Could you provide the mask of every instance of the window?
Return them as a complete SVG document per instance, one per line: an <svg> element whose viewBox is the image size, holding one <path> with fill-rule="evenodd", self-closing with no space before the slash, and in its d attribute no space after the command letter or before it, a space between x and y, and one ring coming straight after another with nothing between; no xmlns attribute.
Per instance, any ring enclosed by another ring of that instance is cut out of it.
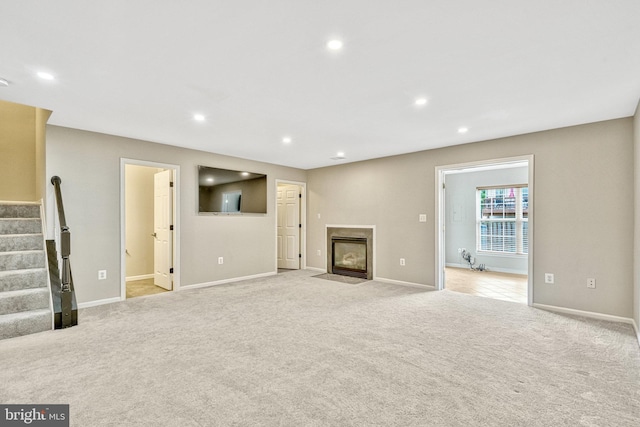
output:
<svg viewBox="0 0 640 427"><path fill-rule="evenodd" d="M528 187L523 185L514 185L503 187L489 187L477 189L477 251L522 255L528 254Z"/></svg>

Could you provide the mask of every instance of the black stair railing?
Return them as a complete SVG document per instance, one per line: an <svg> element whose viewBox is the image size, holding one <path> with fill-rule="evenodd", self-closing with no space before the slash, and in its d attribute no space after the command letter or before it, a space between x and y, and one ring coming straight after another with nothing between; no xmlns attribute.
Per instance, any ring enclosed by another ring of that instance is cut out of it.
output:
<svg viewBox="0 0 640 427"><path fill-rule="evenodd" d="M70 230L67 224L64 209L60 184L62 180L57 176L52 176L51 181L54 187L58 216L60 227L60 253L62 260L62 268L60 280L61 284L60 289L60 302L61 308L60 327L65 328L73 326L77 324L77 317L73 305L74 296L70 262L71 246Z"/></svg>

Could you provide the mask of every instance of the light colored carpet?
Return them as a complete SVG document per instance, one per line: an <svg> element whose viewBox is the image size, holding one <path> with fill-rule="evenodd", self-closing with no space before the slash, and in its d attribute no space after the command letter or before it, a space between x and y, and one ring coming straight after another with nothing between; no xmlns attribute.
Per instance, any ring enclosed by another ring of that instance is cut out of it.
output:
<svg viewBox="0 0 640 427"><path fill-rule="evenodd" d="M312 277L328 280L330 280L342 283L351 284L359 284L367 281L369 279L363 279L361 278L342 275L327 273L322 273L324 274L315 275Z"/></svg>
<svg viewBox="0 0 640 427"><path fill-rule="evenodd" d="M266 278L202 289L161 294L82 310L78 327L0 341L0 403L70 403L72 426L617 426L640 426L640 350L629 325L562 316L513 303L446 291L436 292L369 281L354 286L312 277L315 272L297 271Z"/></svg>

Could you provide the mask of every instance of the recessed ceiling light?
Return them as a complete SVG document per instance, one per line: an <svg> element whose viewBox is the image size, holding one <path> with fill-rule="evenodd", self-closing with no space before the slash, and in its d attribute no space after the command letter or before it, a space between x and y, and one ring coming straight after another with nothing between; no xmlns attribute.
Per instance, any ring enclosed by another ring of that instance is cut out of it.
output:
<svg viewBox="0 0 640 427"><path fill-rule="evenodd" d="M0 87L5 87L9 86L9 82L6 79L0 78Z"/></svg>
<svg viewBox="0 0 640 427"><path fill-rule="evenodd" d="M333 160L344 160L346 157L344 152L337 152L336 156L329 159Z"/></svg>
<svg viewBox="0 0 640 427"><path fill-rule="evenodd" d="M415 99L414 103L415 105L420 107L426 105L427 103L427 99L423 97L421 97L416 99Z"/></svg>
<svg viewBox="0 0 640 427"><path fill-rule="evenodd" d="M202 114L194 114L193 118L197 121L205 121L205 116Z"/></svg>
<svg viewBox="0 0 640 427"><path fill-rule="evenodd" d="M248 172L247 172L242 172L241 175L245 177L250 175L249 174Z"/></svg>
<svg viewBox="0 0 640 427"><path fill-rule="evenodd" d="M38 72L37 75L40 78L44 80L54 80L55 78L53 75L47 72Z"/></svg>
<svg viewBox="0 0 640 427"><path fill-rule="evenodd" d="M342 49L343 47L343 43L341 40L337 39L332 39L326 45L329 50L337 51Z"/></svg>
<svg viewBox="0 0 640 427"><path fill-rule="evenodd" d="M460 127L459 129L458 127L458 133L464 133L468 132L468 128L464 127Z"/></svg>
<svg viewBox="0 0 640 427"><path fill-rule="evenodd" d="M292 142L292 138L290 137L283 137L282 142L285 144L290 144Z"/></svg>
<svg viewBox="0 0 640 427"><path fill-rule="evenodd" d="M214 178L213 177L209 177L205 179L207 180L205 181L210 182L214 182Z"/></svg>

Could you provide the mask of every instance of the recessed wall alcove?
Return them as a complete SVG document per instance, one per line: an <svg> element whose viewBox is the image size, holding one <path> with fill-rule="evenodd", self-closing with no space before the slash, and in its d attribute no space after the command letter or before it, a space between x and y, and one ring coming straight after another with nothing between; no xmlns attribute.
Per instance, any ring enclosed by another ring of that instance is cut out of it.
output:
<svg viewBox="0 0 640 427"><path fill-rule="evenodd" d="M329 273L362 278L372 280L374 276L374 247L375 226L327 226L327 272Z"/></svg>

